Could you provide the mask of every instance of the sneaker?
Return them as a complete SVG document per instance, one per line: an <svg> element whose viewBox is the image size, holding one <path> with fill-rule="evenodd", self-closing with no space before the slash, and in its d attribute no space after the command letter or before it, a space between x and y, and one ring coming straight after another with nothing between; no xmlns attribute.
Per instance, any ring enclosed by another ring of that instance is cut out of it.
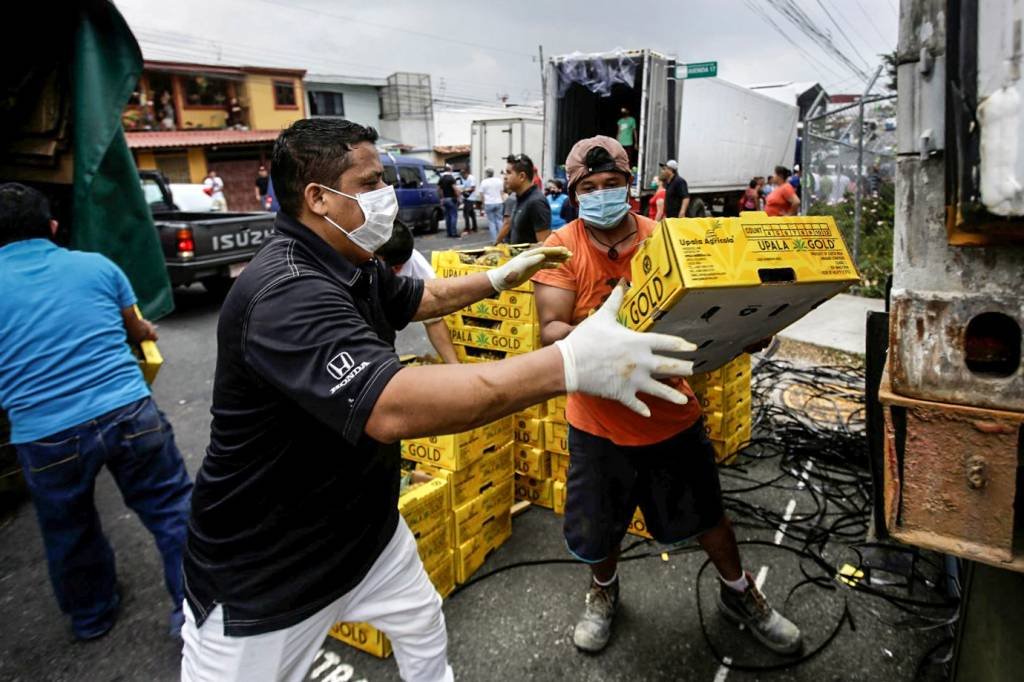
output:
<svg viewBox="0 0 1024 682"><path fill-rule="evenodd" d="M610 638L612 623L619 600L619 581L616 577L615 582L605 587L600 586L593 582L587 595L585 609L575 627L573 638L574 643L577 648L584 651L594 653L601 651L607 644Z"/></svg>
<svg viewBox="0 0 1024 682"><path fill-rule="evenodd" d="M753 576L747 571L746 576L749 583L745 591L740 592L731 588L719 579L720 583L718 602L719 608L726 617L738 624L747 626L756 638L769 649L782 654L794 654L802 649L802 636L798 627L771 607L763 593L756 586Z"/></svg>

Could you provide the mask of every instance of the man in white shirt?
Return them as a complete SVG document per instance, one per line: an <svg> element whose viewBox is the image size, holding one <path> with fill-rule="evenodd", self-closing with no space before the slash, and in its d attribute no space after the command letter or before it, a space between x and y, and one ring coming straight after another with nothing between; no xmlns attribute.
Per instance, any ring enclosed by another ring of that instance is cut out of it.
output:
<svg viewBox="0 0 1024 682"><path fill-rule="evenodd" d="M479 197L474 176L468 170L463 176L461 182L463 205L464 229L466 233L478 231L478 226L476 212L476 205Z"/></svg>
<svg viewBox="0 0 1024 682"><path fill-rule="evenodd" d="M504 187L502 179L495 177L494 170L489 168L485 170L485 179L480 183L479 190L484 206L485 213L492 242L496 241L499 232L502 226L503 214L503 191Z"/></svg>
<svg viewBox="0 0 1024 682"><path fill-rule="evenodd" d="M414 248L414 238L408 227L396 219L391 239L376 251L376 255L398 275L415 279L428 280L436 278L436 274L428 260ZM459 364L446 324L442 318L423 321L428 338L442 360L445 364Z"/></svg>
<svg viewBox="0 0 1024 682"><path fill-rule="evenodd" d="M211 170L204 182L204 192L212 198L211 211L224 212L228 210L223 191L224 185L223 180L217 175L216 171Z"/></svg>

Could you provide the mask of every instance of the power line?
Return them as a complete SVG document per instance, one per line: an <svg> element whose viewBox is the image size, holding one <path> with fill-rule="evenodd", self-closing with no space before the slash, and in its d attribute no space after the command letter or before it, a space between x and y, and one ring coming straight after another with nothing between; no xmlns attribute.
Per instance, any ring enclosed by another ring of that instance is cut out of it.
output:
<svg viewBox="0 0 1024 682"><path fill-rule="evenodd" d="M869 23L882 42L882 44L888 46L889 42L883 35L881 31L864 7L860 0L855 0L855 3Z"/></svg>
<svg viewBox="0 0 1024 682"><path fill-rule="evenodd" d="M781 36L810 61L814 63L818 68L831 74L837 78L841 78L840 74L826 64L817 59L810 53L788 35L765 11L752 0L744 0L747 7L757 14L772 26L775 30Z"/></svg>
<svg viewBox="0 0 1024 682"><path fill-rule="evenodd" d="M825 32L792 0L769 0L770 4L794 26L815 43L836 62L844 66L852 72L857 74L865 81L869 80L869 75L855 63L841 50L834 43L829 35Z"/></svg>
<svg viewBox="0 0 1024 682"><path fill-rule="evenodd" d="M870 68L869 64L859 52L848 35L839 23L833 16L825 5L822 0L816 0L817 3L828 18L850 46L853 54L863 62L866 68Z"/></svg>

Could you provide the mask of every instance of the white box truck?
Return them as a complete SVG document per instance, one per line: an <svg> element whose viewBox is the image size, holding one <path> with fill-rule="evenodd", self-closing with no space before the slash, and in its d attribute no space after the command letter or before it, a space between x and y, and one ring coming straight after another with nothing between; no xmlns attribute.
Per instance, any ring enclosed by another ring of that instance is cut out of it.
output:
<svg viewBox="0 0 1024 682"><path fill-rule="evenodd" d="M600 133L615 138L622 108L628 109L637 121L637 170L631 193L646 206L646 197L652 194L660 163L676 158L691 195L689 215L737 214L739 198L753 176L769 176L776 165L793 166L797 133L798 108L718 78L674 79L676 59L648 49L591 54L576 54L554 57L546 64L545 141L542 177L564 177L564 162L574 142Z"/></svg>
<svg viewBox="0 0 1024 682"><path fill-rule="evenodd" d="M540 167L543 144L543 123L542 119L518 118L478 120L472 122L471 137L470 170L479 183L484 177L484 169L492 167L497 175L505 168L507 156L517 154L526 154Z"/></svg>

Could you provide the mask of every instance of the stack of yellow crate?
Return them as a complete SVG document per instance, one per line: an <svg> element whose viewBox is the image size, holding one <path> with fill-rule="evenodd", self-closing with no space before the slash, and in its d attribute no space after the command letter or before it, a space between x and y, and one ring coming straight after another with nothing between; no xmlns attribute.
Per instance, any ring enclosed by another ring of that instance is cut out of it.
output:
<svg viewBox="0 0 1024 682"><path fill-rule="evenodd" d="M722 464L732 463L738 451L751 437L752 418L751 401L751 356L745 352L720 368L711 372L693 375L690 379L690 383L703 409L707 433L715 449L717 461Z"/></svg>
<svg viewBox="0 0 1024 682"><path fill-rule="evenodd" d="M498 293L492 298L484 299L444 318L460 362L480 362L502 359L511 355L526 353L540 348L540 332L534 300L532 282L527 282L515 289ZM506 261L515 252L515 247L496 247L486 250L434 251L431 263L439 277L453 277L485 271Z"/></svg>
<svg viewBox="0 0 1024 682"><path fill-rule="evenodd" d="M544 420L545 447L549 453L552 483L553 509L557 514L564 514L566 494L566 486L569 464L568 433L568 424L565 416L566 396L562 395L549 400L547 404L547 415Z"/></svg>
<svg viewBox="0 0 1024 682"><path fill-rule="evenodd" d="M402 442L402 457L417 462L417 468L447 482L448 506L444 517L449 527L450 548L453 552L455 581L464 584L484 562L488 555L507 540L511 533L511 507L514 501L514 471L512 446L514 419L507 417L465 433L408 440Z"/></svg>
<svg viewBox="0 0 1024 682"><path fill-rule="evenodd" d="M547 435L546 430L548 409L548 403L544 402L533 406L515 415L515 486L516 498L546 508L552 508L554 503L553 455L546 448Z"/></svg>
<svg viewBox="0 0 1024 682"><path fill-rule="evenodd" d="M413 472L410 486L400 495L398 505L399 511L416 539L418 552L431 581L442 597L446 597L453 591L455 584L455 559L451 544L452 528L448 521L450 508L449 484L446 478L422 472ZM330 629L330 635L354 647L376 656L383 658L391 655L391 645L386 636L368 623L337 623Z"/></svg>

